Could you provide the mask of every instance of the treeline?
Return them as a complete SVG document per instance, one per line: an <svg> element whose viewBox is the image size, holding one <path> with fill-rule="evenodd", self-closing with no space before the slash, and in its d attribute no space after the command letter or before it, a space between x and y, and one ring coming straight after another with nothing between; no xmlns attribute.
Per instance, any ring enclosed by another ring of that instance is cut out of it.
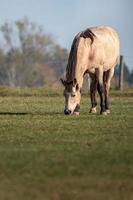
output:
<svg viewBox="0 0 133 200"><path fill-rule="evenodd" d="M127 65L126 64L125 62L124 65L124 87L129 87L133 86L133 70L130 71ZM118 86L119 72L119 66L116 66L114 76L114 78L116 81L114 86L117 87Z"/></svg>
<svg viewBox="0 0 133 200"><path fill-rule="evenodd" d="M59 84L60 77L64 75L67 63L68 57L68 51L55 42L53 36L44 32L43 28L35 23L31 22L27 18L11 23L6 22L0 27L0 85L4 85L14 87L27 87L54 86ZM133 70L130 72L126 64L124 70L124 76L125 82L127 86L133 85ZM118 80L119 72L118 66L115 71L115 79ZM115 84L119 83L116 80Z"/></svg>
<svg viewBox="0 0 133 200"><path fill-rule="evenodd" d="M5 85L14 87L16 86L23 87L27 86L29 87L50 86L58 84L59 79L65 71L67 61L68 57L68 52L55 42L52 36L44 32L42 27L30 21L26 18L22 20L17 21L14 23L7 23L3 24L0 28L0 85Z"/></svg>

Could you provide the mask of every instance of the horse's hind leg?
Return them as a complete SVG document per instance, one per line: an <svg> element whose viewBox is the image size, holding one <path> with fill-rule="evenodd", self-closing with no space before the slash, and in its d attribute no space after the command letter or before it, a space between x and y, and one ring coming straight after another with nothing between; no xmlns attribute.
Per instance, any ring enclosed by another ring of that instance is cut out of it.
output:
<svg viewBox="0 0 133 200"><path fill-rule="evenodd" d="M90 113L96 113L96 105L97 107L96 97L97 83L96 74L94 74L91 78L90 91L91 105Z"/></svg>
<svg viewBox="0 0 133 200"><path fill-rule="evenodd" d="M112 68L106 72L105 76L106 76L105 80L104 81L104 86L105 100L105 108L107 113L110 113L109 104L109 92L112 76L113 78L114 71L114 67Z"/></svg>
<svg viewBox="0 0 133 200"><path fill-rule="evenodd" d="M103 68L101 65L97 70L98 83L97 88L98 92L100 96L100 105L101 109L100 114L106 115L107 114L106 111L104 97L104 92L103 77Z"/></svg>

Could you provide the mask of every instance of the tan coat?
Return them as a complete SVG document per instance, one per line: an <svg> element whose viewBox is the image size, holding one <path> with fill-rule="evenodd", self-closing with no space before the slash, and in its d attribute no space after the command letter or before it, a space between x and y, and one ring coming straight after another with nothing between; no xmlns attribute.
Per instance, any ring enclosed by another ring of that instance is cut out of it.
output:
<svg viewBox="0 0 133 200"><path fill-rule="evenodd" d="M102 68L104 72L105 71L115 67L119 60L119 39L118 35L116 31L110 27L100 26L102 27L97 27L89 28L92 32L94 34L93 39L88 37L81 37L82 32L78 34L77 35L74 40L75 41L76 40L77 45L74 45L76 48L73 53L72 51L73 57L69 56L67 71L68 75L66 75L68 81L70 81L74 78L76 78L78 83L79 83L80 87L82 87L83 79L83 74L87 71L90 73L95 73L96 68ZM77 60L74 62L75 58ZM73 64L70 63L73 62ZM70 60L72 59L73 61Z"/></svg>
<svg viewBox="0 0 133 200"><path fill-rule="evenodd" d="M69 56L68 63L66 71L66 80L61 80L65 88L64 92L65 100L65 108L64 113L66 114L79 113L80 102L81 94L80 92L82 87L84 74L89 73L92 79L90 87L90 93L92 108L91 106L90 112L96 112L96 91L97 89L100 96L100 105L101 109L100 114L106 114L110 112L109 107L109 102L108 100L110 84L114 73L114 68L119 60L119 38L117 32L110 27L101 26L103 27L93 27L81 32L77 34L73 41L71 49Z"/></svg>

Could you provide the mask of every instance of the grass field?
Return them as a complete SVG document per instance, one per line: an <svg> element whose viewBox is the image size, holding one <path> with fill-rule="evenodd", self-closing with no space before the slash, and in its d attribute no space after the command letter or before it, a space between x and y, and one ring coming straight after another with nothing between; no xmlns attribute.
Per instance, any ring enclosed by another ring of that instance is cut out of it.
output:
<svg viewBox="0 0 133 200"><path fill-rule="evenodd" d="M106 117L101 116L99 114L89 114L89 104L87 94L83 95L81 103L81 111L80 116L63 116L64 100L61 92L44 90L45 89L26 89L22 90L18 89L14 89L10 90L5 88L0 88L0 178L0 200L90 200L133 200L133 91L123 91L125 92L113 91L111 94L111 114Z"/></svg>

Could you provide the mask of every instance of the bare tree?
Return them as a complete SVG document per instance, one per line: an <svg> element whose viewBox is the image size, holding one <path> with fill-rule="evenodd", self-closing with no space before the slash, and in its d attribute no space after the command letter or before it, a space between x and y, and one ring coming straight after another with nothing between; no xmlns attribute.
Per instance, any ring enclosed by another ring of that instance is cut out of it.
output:
<svg viewBox="0 0 133 200"><path fill-rule="evenodd" d="M54 84L55 80L64 72L67 58L68 54L66 50L62 48L54 42L53 38L49 35L44 33L43 28L32 22L31 22L26 18L18 21L13 24L5 23L0 29L1 32L6 45L6 47L0 51L0 70L1 68L0 77L0 84L4 85L25 87L23 86L38 86L49 85Z"/></svg>

